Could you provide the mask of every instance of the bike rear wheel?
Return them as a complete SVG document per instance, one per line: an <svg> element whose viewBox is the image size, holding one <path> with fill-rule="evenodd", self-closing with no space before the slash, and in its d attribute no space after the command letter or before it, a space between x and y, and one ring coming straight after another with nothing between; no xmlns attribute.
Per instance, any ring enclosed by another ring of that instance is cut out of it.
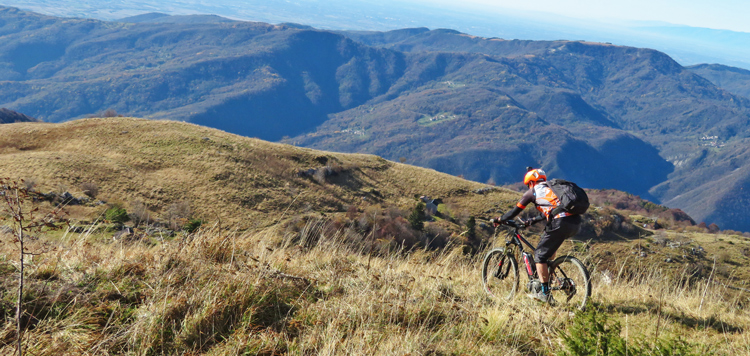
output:
<svg viewBox="0 0 750 356"><path fill-rule="evenodd" d="M501 247L490 251L485 256L482 267L482 281L485 291L492 296L501 300L509 300L514 296L517 291L519 278L519 273L516 259L511 255L506 253Z"/></svg>
<svg viewBox="0 0 750 356"><path fill-rule="evenodd" d="M553 297L558 305L563 306L574 307L584 311L592 289L589 273L583 263L575 257L571 256L563 256L554 260L550 268L550 288Z"/></svg>

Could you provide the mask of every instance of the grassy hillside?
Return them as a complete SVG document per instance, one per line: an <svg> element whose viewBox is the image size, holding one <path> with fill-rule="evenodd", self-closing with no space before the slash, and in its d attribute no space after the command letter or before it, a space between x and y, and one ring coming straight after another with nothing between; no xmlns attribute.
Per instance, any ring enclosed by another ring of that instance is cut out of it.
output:
<svg viewBox="0 0 750 356"><path fill-rule="evenodd" d="M99 192L93 200L63 207L72 227L57 231L44 231L28 241L27 250L39 254L26 259L25 346L28 354L154 355L158 354L237 355L431 354L436 355L535 355L593 354L575 349L628 346L628 355L659 355L658 350L669 350L678 355L700 355L709 350L720 356L750 353L747 282L750 277L750 240L737 234L714 234L685 222L679 213L617 191L590 191L594 205L578 238L565 242L560 252L578 255L592 272L594 291L589 313L538 304L521 295L505 303L492 299L482 290L479 275L484 250L502 244L502 237L491 238L492 229L478 228L477 243L468 242L462 222L467 215L489 216L512 205L521 194L511 189L488 187L438 172L363 155L331 153L265 142L186 123L123 118L77 120L61 124L23 123L0 125L0 175L24 180L24 185L42 193L66 190L79 197L94 184ZM11 354L15 346L14 306L18 269L17 247L7 229L1 229L0 246L0 353ZM186 200L195 216L207 221L195 233L147 234L148 225L163 226L171 204ZM134 211L140 200L153 218L137 227L134 221L125 223L133 232L123 235L121 226L97 219L109 205L118 204ZM405 218L419 194L444 197L438 214L426 221L423 233L411 229ZM44 212L54 207L43 200L36 204ZM528 231L533 242L540 230Z"/></svg>
<svg viewBox="0 0 750 356"><path fill-rule="evenodd" d="M709 350L716 355L737 355L749 353L747 294L734 294L724 286L703 281L691 285L651 265L639 264L625 250L615 261L631 269L627 275L616 270L595 272L592 315L539 305L522 295L502 304L487 298L479 284L480 261L450 249L437 253L420 251L405 255L370 256L341 244L340 235L322 235L313 246L303 246L286 237L228 234L210 230L185 238L152 245L66 235L53 243L57 250L35 258L29 267L29 299L26 305L34 314L33 328L26 335L29 355L90 354L301 355L363 354L386 355L418 354L511 355L554 355L575 349L563 337L580 332L574 339L595 349L626 340L631 354L659 355L657 346L675 348L675 355L700 355ZM0 331L2 352L12 353L13 327L7 322ZM7 261L1 262L3 287L13 289L12 268ZM11 254L10 245L3 244L3 253ZM7 303L2 312L9 314Z"/></svg>
<svg viewBox="0 0 750 356"><path fill-rule="evenodd" d="M328 212L346 212L349 207L370 204L379 204L411 209L416 202L415 196L442 197L448 204L456 204L456 210L475 215L498 205L506 209L514 198L512 192L496 189L483 196L472 192L486 186L431 170L388 161L375 156L332 153L261 141L187 123L126 118L78 120L60 124L40 123L9 124L0 126L0 175L37 183L37 191L62 193L68 191L77 197L84 196L82 185L89 183L97 186L101 194L96 198L130 207L140 200L156 218L165 214L172 204L184 202L191 206L196 217L236 229L260 229L277 223L285 210L290 217L307 211ZM317 176L306 172L312 170L322 172ZM79 207L93 212L97 207Z"/></svg>

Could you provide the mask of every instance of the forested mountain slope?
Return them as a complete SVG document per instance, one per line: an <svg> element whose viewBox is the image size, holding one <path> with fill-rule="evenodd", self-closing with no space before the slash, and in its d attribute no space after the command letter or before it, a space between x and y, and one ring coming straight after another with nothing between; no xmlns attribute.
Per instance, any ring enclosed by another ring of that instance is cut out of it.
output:
<svg viewBox="0 0 750 356"><path fill-rule="evenodd" d="M742 96L746 98L750 98L750 72L749 70L717 64L701 64L687 67L687 69L697 74L702 76L718 86L736 95Z"/></svg>
<svg viewBox="0 0 750 356"><path fill-rule="evenodd" d="M750 100L728 92L655 50L570 41L511 41L473 37L450 30L407 29L383 33L321 31L302 26L226 21L210 17L174 18L157 14L115 22L47 17L10 8L0 8L0 105L46 121L63 121L109 110L131 116L188 121L247 136L287 142L328 150L371 153L436 169L482 182L507 183L518 181L526 165L544 166L550 175L574 180L589 188L617 188L685 210L699 221L715 222L723 228L750 230L750 212L742 202L750 199L743 187L750 182L743 170L750 166L745 141L750 135Z"/></svg>
<svg viewBox="0 0 750 356"><path fill-rule="evenodd" d="M744 221L742 203L747 198L742 187L748 182L737 168L748 165L745 140L749 130L748 99L730 93L679 65L663 53L650 50L580 42L509 41L478 38L447 30L412 29L382 33L349 33L350 38L384 48L454 57L477 58L454 72L440 71L440 79L400 97L337 114L314 133L305 136L298 141L315 147L377 153L392 158L403 157L410 161L481 181L507 182L517 180L524 161L547 167L551 174L577 180L590 187L617 186L634 193L685 209L697 218L740 229L750 228ZM389 129L384 123L398 121L400 130ZM357 127L360 134L347 137Z"/></svg>

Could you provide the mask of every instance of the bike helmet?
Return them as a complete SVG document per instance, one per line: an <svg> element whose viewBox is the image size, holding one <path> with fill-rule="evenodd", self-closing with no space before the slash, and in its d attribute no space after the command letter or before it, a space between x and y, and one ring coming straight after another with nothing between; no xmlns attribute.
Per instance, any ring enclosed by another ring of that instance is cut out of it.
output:
<svg viewBox="0 0 750 356"><path fill-rule="evenodd" d="M528 185L531 181L536 183L540 181L546 181L546 173L541 169L529 169L524 178L524 185Z"/></svg>

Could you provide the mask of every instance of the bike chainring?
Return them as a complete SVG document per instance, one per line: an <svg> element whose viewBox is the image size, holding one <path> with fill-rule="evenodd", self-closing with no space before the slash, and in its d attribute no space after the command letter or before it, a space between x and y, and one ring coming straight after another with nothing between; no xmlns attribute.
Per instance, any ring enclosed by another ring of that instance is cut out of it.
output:
<svg viewBox="0 0 750 356"><path fill-rule="evenodd" d="M567 299L568 301L574 297L576 293L576 287L575 283L572 279L568 278L557 278L558 282L560 285L560 290L561 290L566 294L568 298Z"/></svg>

